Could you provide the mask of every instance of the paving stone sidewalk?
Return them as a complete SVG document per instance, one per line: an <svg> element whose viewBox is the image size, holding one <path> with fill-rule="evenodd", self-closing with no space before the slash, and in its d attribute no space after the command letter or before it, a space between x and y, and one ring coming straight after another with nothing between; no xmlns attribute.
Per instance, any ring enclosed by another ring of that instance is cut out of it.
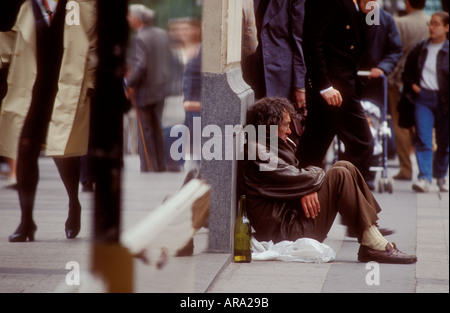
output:
<svg viewBox="0 0 450 313"><path fill-rule="evenodd" d="M411 190L411 182L394 182L394 193L374 193L383 210L379 221L381 226L395 229L397 233L388 237L405 252L418 254L418 264L408 265L381 264L379 268L379 284L369 284L373 268L366 268L366 264L357 262L356 257L358 246L357 240L345 236L345 229L337 220L325 242L337 253L335 262L322 264L275 261L255 261L249 264L237 264L230 262L230 254L207 253L208 230L204 227L196 234L194 255L190 257L170 258L166 266L159 271L154 265L146 265L137 258L134 262L134 292L141 293L310 293L360 292L365 293L422 293L426 292L449 293L449 202L448 193L439 193L435 185L430 193L418 194ZM92 202L92 193L80 193L83 208L82 219L83 226L78 239L66 240L64 233L64 223L67 216L67 197L52 160L44 157L40 159L41 175L36 202L35 217L38 228L35 243L8 243L8 237L17 227L20 217L20 211L16 191L6 188L6 179L0 179L0 293L48 293L70 290L65 282L70 269L65 269L68 262L75 261L85 273L91 268ZM140 173L138 156L127 156L123 175L122 228L126 231L162 203L164 198L175 193L181 186L185 173ZM84 290L96 291L97 286L93 283ZM177 232L170 232L167 236L175 236Z"/></svg>

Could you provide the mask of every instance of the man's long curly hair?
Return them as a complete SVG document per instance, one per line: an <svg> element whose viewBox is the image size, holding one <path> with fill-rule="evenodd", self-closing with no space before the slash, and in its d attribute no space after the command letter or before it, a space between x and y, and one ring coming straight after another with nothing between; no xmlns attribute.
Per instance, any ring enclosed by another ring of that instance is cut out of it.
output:
<svg viewBox="0 0 450 313"><path fill-rule="evenodd" d="M271 125L279 125L283 120L284 111L285 112L292 116L296 113L294 108L292 104L288 99L282 98L270 97L266 97L268 98L263 98L254 103L250 108L247 113L246 124L255 126L256 128L260 125L264 125L268 127Z"/></svg>

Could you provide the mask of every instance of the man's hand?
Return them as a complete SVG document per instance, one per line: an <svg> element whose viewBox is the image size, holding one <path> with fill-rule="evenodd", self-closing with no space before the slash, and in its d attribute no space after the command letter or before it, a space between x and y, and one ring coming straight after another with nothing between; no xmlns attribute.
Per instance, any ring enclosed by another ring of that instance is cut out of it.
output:
<svg viewBox="0 0 450 313"><path fill-rule="evenodd" d="M370 72L369 78L378 78L385 73L384 72L384 71L378 68L372 68Z"/></svg>
<svg viewBox="0 0 450 313"><path fill-rule="evenodd" d="M302 90L295 89L294 94L295 100L298 108L302 108L306 106L306 91Z"/></svg>
<svg viewBox="0 0 450 313"><path fill-rule="evenodd" d="M320 211L320 205L317 192L313 192L315 193L309 194L301 198L301 203L306 217L310 219L310 217L314 219L318 214Z"/></svg>
<svg viewBox="0 0 450 313"><path fill-rule="evenodd" d="M420 86L418 86L418 85L414 83L413 85L412 83L412 89L417 95L421 90Z"/></svg>
<svg viewBox="0 0 450 313"><path fill-rule="evenodd" d="M133 100L135 95L134 89L131 87L127 87L125 90L125 95L128 100Z"/></svg>
<svg viewBox="0 0 450 313"><path fill-rule="evenodd" d="M342 99L341 95L339 91L333 88L322 94L322 96L328 104L328 105L340 107L342 103Z"/></svg>

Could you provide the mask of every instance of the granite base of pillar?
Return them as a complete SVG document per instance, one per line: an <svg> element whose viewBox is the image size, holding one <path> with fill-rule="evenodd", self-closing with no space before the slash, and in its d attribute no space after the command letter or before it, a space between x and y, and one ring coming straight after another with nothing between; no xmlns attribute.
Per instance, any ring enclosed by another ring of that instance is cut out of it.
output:
<svg viewBox="0 0 450 313"><path fill-rule="evenodd" d="M208 73L202 73L202 110L201 119L203 132L202 137L202 145L203 149L201 165L201 176L211 187L211 198L209 224L209 237L208 252L215 253L231 253L232 245L232 233L236 213L237 201L237 164L234 151L229 151L231 145L233 150L236 149L236 134L229 132L230 126L244 125L247 108L254 102L254 94L251 88L243 81L240 67L223 73L216 74ZM222 153L215 153L211 154L211 149L221 149ZM205 129L216 130L213 134L205 133ZM211 160L211 155L215 156ZM205 156L210 156L206 160Z"/></svg>

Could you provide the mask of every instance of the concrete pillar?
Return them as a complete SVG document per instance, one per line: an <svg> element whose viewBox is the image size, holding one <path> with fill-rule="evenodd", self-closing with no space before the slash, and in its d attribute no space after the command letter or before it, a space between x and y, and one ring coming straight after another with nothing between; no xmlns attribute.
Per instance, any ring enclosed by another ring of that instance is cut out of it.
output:
<svg viewBox="0 0 450 313"><path fill-rule="evenodd" d="M209 124L221 130L213 135L207 134L202 139L202 147L213 138L221 144L222 150L221 158L206 160L202 157L201 166L202 177L211 185L211 200L209 224L209 251L219 253L231 253L231 236L234 223L237 200L236 195L236 158L229 159L230 151L225 151L226 143L233 142L233 150L235 146L235 134L226 134L225 125L244 125L246 108L253 103L254 97L253 92L243 80L240 65L241 48L242 4L241 0L218 0L216 1L203 1L202 24L202 115L202 130ZM220 147L219 143L214 147Z"/></svg>

